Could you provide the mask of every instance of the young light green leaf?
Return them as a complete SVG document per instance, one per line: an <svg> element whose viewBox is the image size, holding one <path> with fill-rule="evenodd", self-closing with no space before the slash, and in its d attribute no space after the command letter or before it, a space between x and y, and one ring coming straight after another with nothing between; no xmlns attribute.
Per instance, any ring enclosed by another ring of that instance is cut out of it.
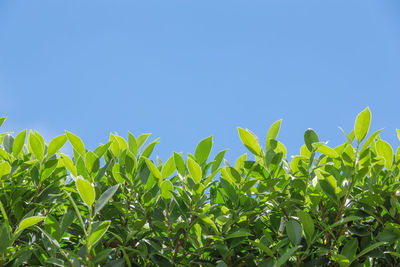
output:
<svg viewBox="0 0 400 267"><path fill-rule="evenodd" d="M47 156L50 158L51 157L56 153L63 147L67 140L67 136L64 134L62 135L60 135L51 140L48 146L47 152Z"/></svg>
<svg viewBox="0 0 400 267"><path fill-rule="evenodd" d="M247 130L237 127L238 128L239 136L242 142L246 147L249 151L255 155L260 156L262 155L262 150L257 139L252 133Z"/></svg>
<svg viewBox="0 0 400 267"><path fill-rule="evenodd" d="M104 235L108 229L111 223L111 221L107 220L109 221L103 221L91 234L89 238L89 246L90 248L94 246Z"/></svg>
<svg viewBox="0 0 400 267"><path fill-rule="evenodd" d="M89 208L92 206L95 199L95 191L92 185L92 184L85 180L80 178L79 177L76 181L76 186L80 196L81 196L82 199Z"/></svg>
<svg viewBox="0 0 400 267"><path fill-rule="evenodd" d="M290 219L286 224L286 230L289 240L293 243L291 244L296 245L300 243L302 235L302 228L300 224L296 220L292 219Z"/></svg>
<svg viewBox="0 0 400 267"><path fill-rule="evenodd" d="M146 141L151 134L152 133L146 133L148 134L143 134L138 137L137 137L136 141L137 145L137 149L139 149Z"/></svg>
<svg viewBox="0 0 400 267"><path fill-rule="evenodd" d="M66 168L70 173L72 176L77 177L77 170L75 165L71 159L66 155L59 152L59 153L61 160Z"/></svg>
<svg viewBox="0 0 400 267"><path fill-rule="evenodd" d="M171 192L173 191L173 184L168 180L164 180L161 184L160 186L161 194L164 199L170 199L172 196Z"/></svg>
<svg viewBox="0 0 400 267"><path fill-rule="evenodd" d="M224 179L228 181L232 181L238 184L240 183L242 178L241 177L238 171L234 168L229 166L226 166L221 169L221 175Z"/></svg>
<svg viewBox="0 0 400 267"><path fill-rule="evenodd" d="M60 239L60 226L57 220L53 216L49 215L48 215L45 220L45 224L44 227L45 231L57 241Z"/></svg>
<svg viewBox="0 0 400 267"><path fill-rule="evenodd" d="M312 144L320 141L315 131L310 128L305 131L304 138L305 144L307 148L311 153L313 150Z"/></svg>
<svg viewBox="0 0 400 267"><path fill-rule="evenodd" d="M266 152L268 151L271 145L270 144L270 140L273 139L277 139L277 137L279 133L281 125L282 119L280 119L272 124L269 129L267 134L266 141Z"/></svg>
<svg viewBox="0 0 400 267"><path fill-rule="evenodd" d="M371 119L371 113L369 107L368 107L362 111L358 114L356 119L354 129L356 139L357 138L359 144L364 139L367 134L369 130Z"/></svg>
<svg viewBox="0 0 400 267"><path fill-rule="evenodd" d="M86 153L85 147L82 141L79 137L75 135L70 132L66 131L66 134L68 139L75 150L84 160Z"/></svg>
<svg viewBox="0 0 400 267"><path fill-rule="evenodd" d="M1 117L0 120L0 128L6 119L6 117Z"/></svg>
<svg viewBox="0 0 400 267"><path fill-rule="evenodd" d="M41 175L41 181L43 181L49 177L54 171L56 168L58 164L58 159L52 159L50 160L46 160L44 164L43 165L43 169Z"/></svg>
<svg viewBox="0 0 400 267"><path fill-rule="evenodd" d="M185 162L181 155L175 152L174 153L174 161L176 168L178 172L181 176L185 176L186 171L186 167Z"/></svg>
<svg viewBox="0 0 400 267"><path fill-rule="evenodd" d="M117 163L116 162L112 168L112 170L113 176L117 183L122 184L124 183L124 179L121 173L121 169L119 164Z"/></svg>
<svg viewBox="0 0 400 267"><path fill-rule="evenodd" d="M31 132L29 134L29 138L28 138L31 150L30 152L41 162L43 159L44 150L40 140L39 139L36 135Z"/></svg>
<svg viewBox="0 0 400 267"><path fill-rule="evenodd" d="M128 145L129 149L133 155L137 155L138 146L135 138L133 134L128 131Z"/></svg>
<svg viewBox="0 0 400 267"><path fill-rule="evenodd" d="M339 156L339 154L334 150L326 145L323 145L319 146L317 150L321 153L331 158L338 158Z"/></svg>
<svg viewBox="0 0 400 267"><path fill-rule="evenodd" d="M196 184L199 183L200 183L202 176L202 171L200 167L197 162L196 162L192 159L189 157L187 161L187 165L190 175Z"/></svg>
<svg viewBox="0 0 400 267"><path fill-rule="evenodd" d="M4 161L5 162L0 163L0 179L5 176L10 174L11 170L11 167L8 162Z"/></svg>
<svg viewBox="0 0 400 267"><path fill-rule="evenodd" d="M89 150L86 154L84 163L86 168L89 173L95 172L99 169L100 165L100 161L96 154L94 152L90 151Z"/></svg>
<svg viewBox="0 0 400 267"><path fill-rule="evenodd" d="M46 216L34 216L30 217L23 219L20 223L18 228L17 233L22 231L27 228L36 224L46 218L44 217Z"/></svg>
<svg viewBox="0 0 400 267"><path fill-rule="evenodd" d="M298 211L297 215L298 215L300 221L304 231L307 241L310 242L314 234L315 229L314 224L314 222L310 215L307 212L303 211Z"/></svg>
<svg viewBox="0 0 400 267"><path fill-rule="evenodd" d="M16 157L20 154L20 153L24 145L26 137L26 132L27 130L25 129L16 136L13 143L13 150L12 148L13 156Z"/></svg>
<svg viewBox="0 0 400 267"><path fill-rule="evenodd" d="M174 160L174 156L171 156L166 162L163 166L161 172L163 180L164 179L168 178L170 176L174 173L176 169Z"/></svg>
<svg viewBox="0 0 400 267"><path fill-rule="evenodd" d="M95 216L107 203L113 196L115 194L119 187L119 184L117 184L107 189L99 198L96 203L94 212Z"/></svg>
<svg viewBox="0 0 400 267"><path fill-rule="evenodd" d="M150 171L153 175L156 178L160 180L162 179L162 176L160 171L159 170L152 161L147 158L144 158L147 165Z"/></svg>
<svg viewBox="0 0 400 267"><path fill-rule="evenodd" d="M390 170L393 162L394 153L392 148L389 143L386 142L382 140L378 140L376 143L376 150L378 155L383 157L385 160L385 167L389 170Z"/></svg>
<svg viewBox="0 0 400 267"><path fill-rule="evenodd" d="M400 129L396 129L398 139L400 140Z"/></svg>
<svg viewBox="0 0 400 267"><path fill-rule="evenodd" d="M216 155L212 164L212 168L211 171L212 173L216 171L218 171L216 170L220 167L222 160L223 162L224 156L227 150L224 150L220 152Z"/></svg>
<svg viewBox="0 0 400 267"><path fill-rule="evenodd" d="M197 162L201 165L207 160L211 151L213 142L213 136L210 136L200 141L196 148L195 153L195 157Z"/></svg>

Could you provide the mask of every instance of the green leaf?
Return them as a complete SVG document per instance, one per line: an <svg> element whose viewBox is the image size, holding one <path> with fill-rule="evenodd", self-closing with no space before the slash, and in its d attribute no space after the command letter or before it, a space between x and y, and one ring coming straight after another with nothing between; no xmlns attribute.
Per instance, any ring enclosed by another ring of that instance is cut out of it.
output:
<svg viewBox="0 0 400 267"><path fill-rule="evenodd" d="M338 226L348 222L353 221L361 220L362 218L357 216L351 215L341 219L335 223L334 223L331 225L330 226L331 229Z"/></svg>
<svg viewBox="0 0 400 267"><path fill-rule="evenodd" d="M80 196L81 196L82 199L89 208L92 206L95 199L95 191L92 185L92 184L85 180L80 178L79 177L76 181L76 186Z"/></svg>
<svg viewBox="0 0 400 267"><path fill-rule="evenodd" d="M150 171L153 175L156 178L160 180L162 179L162 176L160 171L159 170L152 161L147 158L144 158L147 165Z"/></svg>
<svg viewBox="0 0 400 267"><path fill-rule="evenodd" d="M103 221L91 234L89 238L89 246L90 248L94 246L104 235L108 229L111 223L111 221L107 220L109 221Z"/></svg>
<svg viewBox="0 0 400 267"><path fill-rule="evenodd" d="M363 256L373 250L383 245L386 245L387 243L388 242L380 241L382 242L378 242L371 245L366 248L359 253L353 260L353 262L357 260L359 258Z"/></svg>
<svg viewBox="0 0 400 267"><path fill-rule="evenodd" d="M146 133L148 134L143 134L139 136L136 140L137 145L137 149L139 149L146 141L151 134L152 133Z"/></svg>
<svg viewBox="0 0 400 267"><path fill-rule="evenodd" d="M115 163L112 169L113 176L117 183L122 184L124 184L125 181L123 177L121 172L121 168L119 164L117 163Z"/></svg>
<svg viewBox="0 0 400 267"><path fill-rule="evenodd" d="M272 124L268 131L266 139L266 152L268 151L271 145L270 146L270 141L271 139L275 139L276 140L280 130L282 119L280 119Z"/></svg>
<svg viewBox="0 0 400 267"><path fill-rule="evenodd" d="M371 113L369 107L368 107L362 111L358 114L356 119L354 129L356 139L357 138L359 144L364 139L367 134L369 130L371 119Z"/></svg>
<svg viewBox="0 0 400 267"><path fill-rule="evenodd" d="M95 172L99 169L100 165L100 161L96 154L94 152L90 151L89 150L86 154L85 161L84 160L85 166L86 168L89 173Z"/></svg>
<svg viewBox="0 0 400 267"><path fill-rule="evenodd" d="M292 255L298 248L296 245L295 247L291 247L293 248L287 250L277 261L274 266L275 267L279 267L286 263Z"/></svg>
<svg viewBox="0 0 400 267"><path fill-rule="evenodd" d="M4 162L0 163L0 179L5 176L10 174L11 170L11 167L8 162Z"/></svg>
<svg viewBox="0 0 400 267"><path fill-rule="evenodd" d="M174 153L174 161L176 168L178 172L182 177L185 176L186 171L186 167L185 162L181 155L175 152Z"/></svg>
<svg viewBox="0 0 400 267"><path fill-rule="evenodd" d="M16 157L20 154L24 145L26 137L26 132L27 130L25 129L16 136L13 143L13 147L12 152L13 150L13 156Z"/></svg>
<svg viewBox="0 0 400 267"><path fill-rule="evenodd" d="M136 156L137 154L138 146L135 138L132 133L131 134L128 130L128 147L132 154Z"/></svg>
<svg viewBox="0 0 400 267"><path fill-rule="evenodd" d="M378 155L383 157L384 159L385 157L385 165L386 169L390 170L393 162L394 153L392 148L389 143L386 142L382 140L378 140L376 143L376 150Z"/></svg>
<svg viewBox="0 0 400 267"><path fill-rule="evenodd" d="M312 144L320 141L315 131L310 128L305 131L304 138L305 144L307 148L311 153L313 150Z"/></svg>
<svg viewBox="0 0 400 267"><path fill-rule="evenodd" d="M258 156L262 156L262 150L257 139L254 134L253 134L248 130L243 129L239 127L236 128L238 128L239 136L242 142L251 153Z"/></svg>
<svg viewBox="0 0 400 267"><path fill-rule="evenodd" d="M217 170L221 164L222 160L223 162L224 156L227 150L224 150L220 152L216 155L212 164L212 167L211 171L212 173L216 171L217 171Z"/></svg>
<svg viewBox="0 0 400 267"><path fill-rule="evenodd" d="M341 254L345 256L350 262L354 259L357 251L358 246L358 242L357 239L351 239L349 240L348 240L342 249Z"/></svg>
<svg viewBox="0 0 400 267"><path fill-rule="evenodd" d="M161 196L165 199L170 199L172 196L171 192L174 190L173 185L169 180L165 180L161 183L160 188L161 192Z"/></svg>
<svg viewBox="0 0 400 267"><path fill-rule="evenodd" d="M94 214L96 215L107 203L113 196L115 194L119 187L119 184L117 184L109 188L104 192L102 194L97 201L95 207Z"/></svg>
<svg viewBox="0 0 400 267"><path fill-rule="evenodd" d="M30 145L31 151L35 157L37 159L41 162L43 159L44 150L40 140L39 139L36 135L31 132L30 131L28 140Z"/></svg>
<svg viewBox="0 0 400 267"><path fill-rule="evenodd" d="M45 231L51 235L54 239L58 241L60 238L61 237L60 232L60 226L58 222L53 216L49 215L48 215L45 220L45 224L44 227Z"/></svg>
<svg viewBox="0 0 400 267"><path fill-rule="evenodd" d="M314 222L311 216L307 212L303 211L298 211L297 214L298 216L304 231L307 241L310 243L314 234L315 229Z"/></svg>
<svg viewBox="0 0 400 267"><path fill-rule="evenodd" d="M23 230L36 224L46 218L44 217L46 216L31 216L33 217L29 217L24 219L20 222L17 232L17 233L23 231Z"/></svg>
<svg viewBox="0 0 400 267"><path fill-rule="evenodd" d="M240 229L232 233L225 237L225 240L233 238L246 237L252 235L248 230L242 229Z"/></svg>
<svg viewBox="0 0 400 267"><path fill-rule="evenodd" d="M64 166L65 166L72 176L77 177L77 170L75 165L71 159L66 155L59 152L60 157L62 162L63 162Z"/></svg>
<svg viewBox="0 0 400 267"><path fill-rule="evenodd" d="M252 240L248 240L249 242L250 243L260 249L265 253L271 257L274 258L274 254L272 250L265 245L260 242L256 242Z"/></svg>
<svg viewBox="0 0 400 267"><path fill-rule="evenodd" d="M335 192L335 188L333 187L329 181L325 180L320 180L318 181L321 187L324 192L332 201L336 202L337 200L337 196Z"/></svg>
<svg viewBox="0 0 400 267"><path fill-rule="evenodd" d="M199 165L194 160L189 157L187 161L187 165L190 175L195 183L200 183L202 176L202 171Z"/></svg>
<svg viewBox="0 0 400 267"><path fill-rule="evenodd" d="M1 117L0 120L0 128L6 119L6 117Z"/></svg>
<svg viewBox="0 0 400 267"><path fill-rule="evenodd" d="M163 180L164 179L168 178L170 176L174 173L176 169L174 160L174 156L171 156L166 162L163 166L161 172Z"/></svg>
<svg viewBox="0 0 400 267"><path fill-rule="evenodd" d="M58 159L51 159L46 161L43 166L43 170L41 174L41 181L43 181L49 177L54 171L56 168L58 164Z"/></svg>
<svg viewBox="0 0 400 267"><path fill-rule="evenodd" d="M68 139L75 150L84 160L86 153L85 147L82 141L79 137L75 135L70 132L66 131L66 134Z"/></svg>
<svg viewBox="0 0 400 267"><path fill-rule="evenodd" d="M213 143L213 136L210 136L200 141L196 148L195 153L195 157L197 162L201 165L207 160L211 151Z"/></svg>
<svg viewBox="0 0 400 267"><path fill-rule="evenodd" d="M331 158L338 158L339 156L339 154L333 149L325 145L320 145L322 146L319 146L317 150L321 153Z"/></svg>
<svg viewBox="0 0 400 267"><path fill-rule="evenodd" d="M51 140L48 146L47 152L47 156L50 158L51 157L56 153L63 147L67 140L67 136L64 134L62 135L60 135Z"/></svg>
<svg viewBox="0 0 400 267"><path fill-rule="evenodd" d="M302 228L300 224L296 220L292 219L290 219L286 224L286 230L289 240L293 243L291 244L296 245L300 243L302 235Z"/></svg>
<svg viewBox="0 0 400 267"><path fill-rule="evenodd" d="M242 178L241 177L238 171L234 168L229 166L226 166L221 169L221 174L224 179L228 181L232 181L238 184L240 183Z"/></svg>

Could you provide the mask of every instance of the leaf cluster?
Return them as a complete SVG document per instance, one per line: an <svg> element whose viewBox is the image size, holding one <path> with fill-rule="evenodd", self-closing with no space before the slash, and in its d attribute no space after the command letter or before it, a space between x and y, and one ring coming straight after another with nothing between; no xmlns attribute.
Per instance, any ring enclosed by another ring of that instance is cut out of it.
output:
<svg viewBox="0 0 400 267"><path fill-rule="evenodd" d="M285 146L277 140L282 120L274 123L267 132L264 148L256 135L249 130L238 127L239 138L250 153L242 155L232 164L223 159L226 151L218 152L214 158L210 158L213 142L213 136L204 139L197 146L194 153L185 157L175 152L165 161L150 159L157 141L148 142L149 133L136 137L129 132L127 139L112 133L109 140L92 151L88 150L80 138L69 131L46 144L39 132L25 130L15 135L6 132L0 135L0 266L219 266L400 266L400 205L398 200L399 188L400 149L394 152L390 144L381 139L379 130L368 136L371 119L370 109L366 108L356 117L354 129L348 134L344 132L345 143L333 148L321 141L313 129L305 130L304 143L299 154L288 160ZM68 142L73 146L73 155L62 154L59 150Z"/></svg>

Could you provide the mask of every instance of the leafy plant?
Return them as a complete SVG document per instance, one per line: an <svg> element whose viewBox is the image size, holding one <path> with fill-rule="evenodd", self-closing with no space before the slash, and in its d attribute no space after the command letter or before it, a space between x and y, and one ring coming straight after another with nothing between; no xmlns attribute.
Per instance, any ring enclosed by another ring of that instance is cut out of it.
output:
<svg viewBox="0 0 400 267"><path fill-rule="evenodd" d="M399 188L400 148L395 153L390 144L380 138L380 130L368 136L372 112L367 108L356 117L354 129L348 134L344 132L345 143L333 148L321 141L313 129L306 130L300 154L288 159L285 146L277 140L282 120L274 123L267 132L264 149L256 135L249 130L238 127L239 138L250 153L242 155L233 164L224 160L225 150L210 159L213 142L212 136L200 141L194 152L186 157L174 152L165 162L150 159L157 141L146 143L150 135L146 133L135 138L130 132L127 139L112 133L109 140L92 151L88 150L78 135L68 132L55 138L47 145L39 132L25 130L15 135L4 133L0 135L0 266L244 266L398 266L400 262L400 205L398 200ZM59 151L68 142L72 145L74 155L65 155ZM6 118L0 118L1 125Z"/></svg>

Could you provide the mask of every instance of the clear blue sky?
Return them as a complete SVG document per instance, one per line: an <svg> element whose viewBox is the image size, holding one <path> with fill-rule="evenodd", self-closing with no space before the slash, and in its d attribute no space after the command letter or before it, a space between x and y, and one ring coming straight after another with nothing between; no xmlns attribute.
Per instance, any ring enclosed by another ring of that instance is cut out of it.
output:
<svg viewBox="0 0 400 267"><path fill-rule="evenodd" d="M399 143L394 128L400 128L400 1L396 0L242 0L203 0L199 1L153 0L140 1L128 0L47 0L35 1L1 0L0 8L0 115L9 117L1 130L18 132L26 128L39 130L48 141L66 129L80 136L90 150L107 141L110 131L126 137L129 130L136 135L151 131L153 138L160 137L160 143L154 152L164 160L174 151L193 152L198 141L213 133L215 152L229 147L227 158L232 160L246 151L238 137L236 127L250 128L263 140L270 125L282 117L283 122L279 138L287 147L290 154L297 154L303 140L303 133L308 128L314 128L322 141L329 141L331 146L339 145L345 140L338 126L350 133L356 114L367 106L371 107L373 123L370 130L384 129L382 137L397 147Z"/></svg>

